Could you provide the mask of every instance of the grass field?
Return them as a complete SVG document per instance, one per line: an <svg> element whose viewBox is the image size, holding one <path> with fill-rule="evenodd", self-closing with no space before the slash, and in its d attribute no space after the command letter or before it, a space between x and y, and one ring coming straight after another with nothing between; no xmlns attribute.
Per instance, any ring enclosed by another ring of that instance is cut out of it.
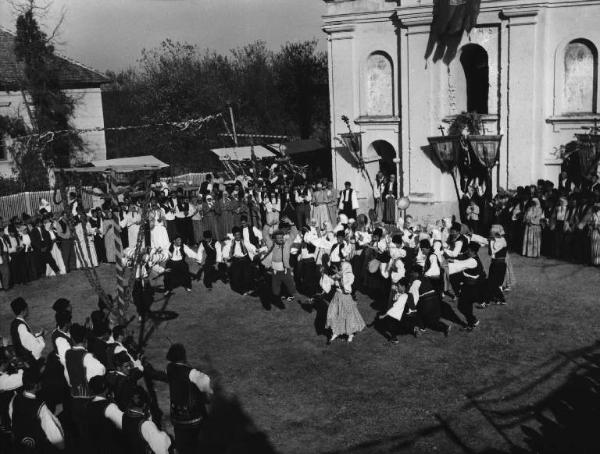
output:
<svg viewBox="0 0 600 454"><path fill-rule="evenodd" d="M390 345L372 328L360 333L351 344L336 341L330 346L315 332L315 312L309 313L297 303L266 310L258 299L235 295L220 282L210 294L198 281L191 294L180 289L168 300L168 309L176 311L180 317L157 326L148 342L147 355L156 367L163 367L169 341L186 343L192 364L209 365L219 373L225 394L236 397L244 414L279 453L493 452L504 452L523 444L524 435L520 425L527 420L527 408L561 385L575 367L582 348L594 349L600 333L600 270L543 259L536 260L513 257L518 286L508 294L509 306L488 308L477 313L482 325L472 333L459 332L456 325L448 338L438 333L428 333L420 338L403 337L398 345ZM82 322L94 307L97 300L82 273L42 280L0 294L0 332L6 336L11 318L9 301L18 295L27 298L31 309L30 325L37 328L53 329L51 305L57 297L68 297L74 304L74 320ZM106 265L98 269L106 289L114 290L113 268ZM368 324L375 314L367 298L359 294L359 309ZM161 408L168 413L167 386L157 384ZM232 429L226 436L234 439L240 435ZM160 306L162 294L158 294L155 307Z"/></svg>

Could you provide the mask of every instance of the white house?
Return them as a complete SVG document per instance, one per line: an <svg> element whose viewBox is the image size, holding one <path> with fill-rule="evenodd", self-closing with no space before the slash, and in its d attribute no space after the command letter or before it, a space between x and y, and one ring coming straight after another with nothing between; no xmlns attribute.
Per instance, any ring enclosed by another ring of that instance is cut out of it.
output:
<svg viewBox="0 0 600 454"><path fill-rule="evenodd" d="M482 113L487 133L503 135L499 163L493 171L494 185L508 188L535 183L537 179L557 180L560 162L556 154L559 147L573 140L573 135L598 120L598 48L600 44L600 0L482 0L478 24L468 36L465 32L455 43L456 56L452 59L430 40L433 17L433 0L325 0L327 11L323 18L323 29L328 37L332 148L340 150L333 154L333 173L338 187L351 176L361 195L363 208L373 204L369 182L343 154L336 136L347 131L341 115L349 116L354 132L362 132L362 153L372 179L379 169L389 172L396 170L400 178L400 192L412 200L410 212L418 216L456 214L456 197L451 177L437 169L429 155L427 136L440 135L439 126L447 126L453 116L468 110Z"/></svg>
<svg viewBox="0 0 600 454"><path fill-rule="evenodd" d="M100 85L109 82L104 75L81 64L61 56L57 56L55 62L61 88L75 100L75 110L71 123L74 128L85 129L89 128L104 127L104 120ZM21 64L17 62L14 52L14 34L0 28L0 115L15 116L22 117L27 124L32 125L26 102L26 94L21 90L23 69ZM84 144L87 159L106 159L106 147L104 131L96 131L81 134ZM5 146L5 140L0 140L0 175L12 176L11 158Z"/></svg>

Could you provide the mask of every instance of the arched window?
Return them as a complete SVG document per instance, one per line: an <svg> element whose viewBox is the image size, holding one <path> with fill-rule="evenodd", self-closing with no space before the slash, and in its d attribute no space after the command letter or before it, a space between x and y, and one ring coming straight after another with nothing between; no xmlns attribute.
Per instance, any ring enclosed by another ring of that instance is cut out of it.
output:
<svg viewBox="0 0 600 454"><path fill-rule="evenodd" d="M467 108L467 112L476 112L480 114L488 114L489 78L488 54L484 48L475 44L468 44L463 47L461 52L460 61L464 71L466 80Z"/></svg>
<svg viewBox="0 0 600 454"><path fill-rule="evenodd" d="M380 158L379 163L379 170L387 176L392 174L396 175L396 164L393 162L396 157L396 152L393 146L388 142L384 140L377 140L369 145L367 154L371 156L377 155Z"/></svg>
<svg viewBox="0 0 600 454"><path fill-rule="evenodd" d="M595 113L597 106L596 102L597 94L597 51L593 44L586 40L578 40L570 41L565 50L564 61L564 69L565 73L564 82L564 94L563 113Z"/></svg>
<svg viewBox="0 0 600 454"><path fill-rule="evenodd" d="M377 52L370 55L367 62L367 114L370 116L394 116L394 100L393 71L392 63L388 56L382 53Z"/></svg>

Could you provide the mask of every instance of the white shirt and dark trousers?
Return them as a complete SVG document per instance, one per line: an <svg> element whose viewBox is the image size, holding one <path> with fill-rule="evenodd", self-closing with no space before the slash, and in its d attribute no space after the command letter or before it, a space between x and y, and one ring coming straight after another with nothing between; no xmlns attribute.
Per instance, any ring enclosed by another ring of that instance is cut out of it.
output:
<svg viewBox="0 0 600 454"><path fill-rule="evenodd" d="M171 291L177 287L182 286L187 289L191 289L192 285L189 267L186 261L186 257L190 256L195 257L195 253L185 245L179 247L172 245L169 250L169 258L166 264L166 268L170 270L164 274L164 286L166 291Z"/></svg>
<svg viewBox="0 0 600 454"><path fill-rule="evenodd" d="M356 219L357 215L358 203L356 194L354 190L350 188L351 189L345 189L340 193L340 197L339 208L341 213L346 215L350 219Z"/></svg>
<svg viewBox="0 0 600 454"><path fill-rule="evenodd" d="M237 293L243 294L252 290L254 277L254 268L248 252L247 247L243 240L239 241L233 240L231 245L229 258L231 263L229 271L230 273L230 285L232 290Z"/></svg>

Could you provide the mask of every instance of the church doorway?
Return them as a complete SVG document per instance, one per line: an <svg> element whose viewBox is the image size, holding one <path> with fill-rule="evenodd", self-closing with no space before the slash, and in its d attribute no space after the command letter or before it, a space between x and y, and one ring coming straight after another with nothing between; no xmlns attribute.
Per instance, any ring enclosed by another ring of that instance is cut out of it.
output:
<svg viewBox="0 0 600 454"><path fill-rule="evenodd" d="M396 157L396 152L393 146L389 142L382 140L378 140L371 143L369 147L368 154L373 155L377 154L380 157L379 162L379 169L384 175L388 176L392 174L396 175L396 164L393 162Z"/></svg>
<svg viewBox="0 0 600 454"><path fill-rule="evenodd" d="M466 82L467 106L467 111L482 114L488 114L489 78L489 73L488 54L484 48L476 44L468 44L463 47L461 51L460 61L464 71Z"/></svg>

